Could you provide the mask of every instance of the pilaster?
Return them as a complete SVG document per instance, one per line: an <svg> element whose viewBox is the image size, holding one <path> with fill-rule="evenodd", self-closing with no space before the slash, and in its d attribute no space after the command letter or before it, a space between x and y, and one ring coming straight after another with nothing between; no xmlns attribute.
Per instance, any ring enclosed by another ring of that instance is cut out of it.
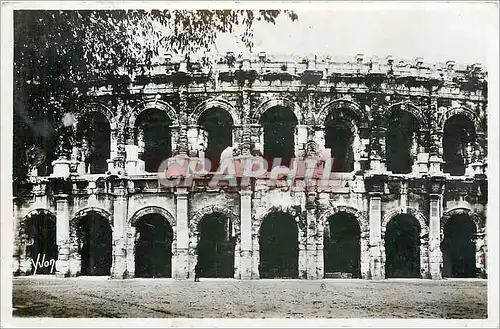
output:
<svg viewBox="0 0 500 329"><path fill-rule="evenodd" d="M385 278L385 267L383 263L384 259L383 255L384 251L384 247L382 239L382 201L381 197L384 192L385 176L381 175L374 175L365 178L365 186L368 192L368 200L369 236L369 240L370 260L369 271L371 279L379 280Z"/></svg>
<svg viewBox="0 0 500 329"><path fill-rule="evenodd" d="M56 262L56 277L65 277L73 274L81 269L70 269L70 219L69 198L68 194L59 194L55 196L56 200L56 237L58 249L58 258Z"/></svg>
<svg viewBox="0 0 500 329"><path fill-rule="evenodd" d="M442 212L442 195L438 194L430 194L430 205L429 228L429 269L430 275L432 279L442 279L442 261L443 263L442 253L440 247L441 240L440 233L440 219Z"/></svg>
<svg viewBox="0 0 500 329"><path fill-rule="evenodd" d="M441 249L441 218L443 214L443 201L444 177L433 177L431 181L429 197L430 198L429 213L429 243L428 247L429 259L429 271L431 279L441 279L442 277L443 257Z"/></svg>
<svg viewBox="0 0 500 329"><path fill-rule="evenodd" d="M240 261L240 271L239 269L241 279L250 279L253 277L252 268L252 191L249 189L244 189L240 191L240 209L241 231L241 250L239 259Z"/></svg>
<svg viewBox="0 0 500 329"><path fill-rule="evenodd" d="M188 279L190 276L191 268L192 266L194 271L194 265L190 260L189 249L189 237L188 214L189 207L188 202L188 189L183 187L178 187L175 193L176 197L176 217L177 223L176 227L177 239L176 253L173 257L172 264L173 262L173 277L177 279Z"/></svg>
<svg viewBox="0 0 500 329"><path fill-rule="evenodd" d="M377 193L371 193L369 201L369 213L370 235L369 241L370 249L370 267L371 279L379 280L384 278L384 274L382 268L382 254L381 223L381 195Z"/></svg>
<svg viewBox="0 0 500 329"><path fill-rule="evenodd" d="M123 178L114 182L114 189L115 197L113 203L113 261L111 271L111 277L116 278L123 278L127 276L126 272L127 264L127 241L126 237L127 227L127 198L126 193L127 189L125 185L127 183Z"/></svg>

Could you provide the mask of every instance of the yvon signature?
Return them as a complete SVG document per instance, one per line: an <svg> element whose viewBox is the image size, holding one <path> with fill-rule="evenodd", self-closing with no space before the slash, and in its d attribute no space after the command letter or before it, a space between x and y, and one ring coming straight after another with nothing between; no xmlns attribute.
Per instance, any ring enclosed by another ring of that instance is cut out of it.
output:
<svg viewBox="0 0 500 329"><path fill-rule="evenodd" d="M45 253L40 261L40 254L38 254L37 256L36 263L32 258L31 261L32 262L34 269L34 273L32 274L36 275L38 267L39 268L45 268L50 267L50 273L53 273L54 271L55 263L56 263L55 259L53 259L45 260L46 256Z"/></svg>

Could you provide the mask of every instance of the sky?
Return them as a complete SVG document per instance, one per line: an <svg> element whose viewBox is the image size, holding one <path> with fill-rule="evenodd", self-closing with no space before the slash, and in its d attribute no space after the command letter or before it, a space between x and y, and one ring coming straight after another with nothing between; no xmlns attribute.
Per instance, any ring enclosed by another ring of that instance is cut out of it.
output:
<svg viewBox="0 0 500 329"><path fill-rule="evenodd" d="M252 52L266 51L266 53L303 55L311 54L354 57L358 52L367 56L378 56L384 58L390 54L395 58L410 59L421 57L427 62L445 62L449 60L464 64L481 63L487 65L489 47L497 47L494 42L498 24L497 20L498 6L490 3L454 3L450 4L416 3L359 3L350 5L335 3L322 6L310 5L308 9L301 7L295 10L299 17L298 21L293 22L285 16L279 18L276 25L257 23L254 30L255 47ZM223 54L228 51L248 53L236 37L229 35L222 35L217 42L217 51Z"/></svg>

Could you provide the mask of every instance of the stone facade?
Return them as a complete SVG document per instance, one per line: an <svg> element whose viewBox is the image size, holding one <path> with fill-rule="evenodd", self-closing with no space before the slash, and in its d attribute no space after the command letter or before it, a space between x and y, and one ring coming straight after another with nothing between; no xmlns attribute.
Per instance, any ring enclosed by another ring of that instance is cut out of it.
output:
<svg viewBox="0 0 500 329"><path fill-rule="evenodd" d="M234 279L259 279L261 227L265 219L277 212L291 216L297 225L298 277L302 279L320 279L325 277L324 238L328 219L335 214L348 214L355 218L359 226L359 275L365 279L382 279L386 277L386 234L391 220L401 214L408 214L419 226L419 266L421 278L440 279L443 275L443 242L445 238L445 224L454 216L466 216L474 222L475 264L478 275L486 276L487 140L487 105L486 74L478 64L461 67L452 62L429 64L418 58L414 61L357 57L352 59L338 60L334 58L276 58L261 54L256 58L237 60L229 53L208 71L196 63L157 63L148 74L123 75L113 82L108 81L96 86L86 106L72 110L75 120L63 137L72 139L71 150L61 151L50 176L41 177L34 173L14 198L15 230L14 270L16 274L32 274L30 248L34 241L27 228L40 215L54 216L56 222L57 276L81 275L82 246L77 234L79 220L92 213L106 219L111 229L111 266L109 275L114 278L135 277L136 223L149 214L160 214L172 228L171 249L171 276L178 279L194 278L199 238L199 224L205 216L215 213L221 214L230 221L234 240ZM267 178L256 178L249 187L207 186L207 179L195 179L191 185L167 187L158 182L158 172L147 172L142 157L146 144L136 121L151 109L163 112L170 121L171 151L180 156L199 156L209 140L199 123L204 114L215 108L227 111L232 121L232 147L242 156L252 156L256 150L265 155L265 133L261 118L267 111L277 107L291 113L296 119L293 150L297 158L315 157L327 147L325 121L330 114L346 123L352 135L352 171L335 173L328 187L309 186L299 179L294 186L283 185L269 186ZM106 173L90 173L86 164L78 155L83 147L78 140L78 125L95 113L103 114L109 125L109 154ZM404 173L395 173L387 168L386 142L389 118L396 112L409 114L417 125L410 148L411 169ZM446 123L456 116L472 124L474 139L463 147L464 173L455 176L444 171Z"/></svg>

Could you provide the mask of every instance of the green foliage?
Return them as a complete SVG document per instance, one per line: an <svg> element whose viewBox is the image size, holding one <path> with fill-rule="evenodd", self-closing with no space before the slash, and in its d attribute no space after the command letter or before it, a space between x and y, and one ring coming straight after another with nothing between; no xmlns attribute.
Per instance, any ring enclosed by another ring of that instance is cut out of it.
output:
<svg viewBox="0 0 500 329"><path fill-rule="evenodd" d="M297 15L291 11L268 10L157 10L41 11L19 10L14 13L14 180L23 180L27 171L25 150L35 143L46 152L47 166L54 158L56 135L64 111L77 109L93 87L98 86L105 81L118 84L121 80L116 78L123 69L130 71L139 67L149 68L154 58L164 51L187 56L199 52L204 59L219 34L236 32L247 48L253 48L253 25L256 20L274 24L279 15L285 14L292 20L297 20Z"/></svg>

